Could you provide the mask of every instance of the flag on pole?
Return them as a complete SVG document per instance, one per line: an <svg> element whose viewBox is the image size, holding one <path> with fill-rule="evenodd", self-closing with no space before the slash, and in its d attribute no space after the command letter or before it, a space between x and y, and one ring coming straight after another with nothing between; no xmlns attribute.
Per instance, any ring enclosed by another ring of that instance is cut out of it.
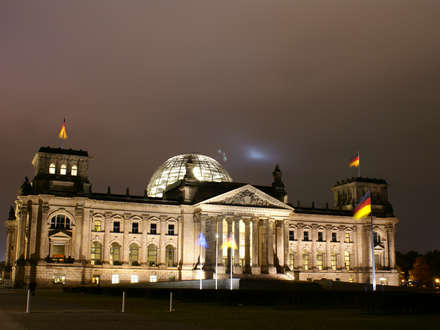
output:
<svg viewBox="0 0 440 330"><path fill-rule="evenodd" d="M60 139L65 140L67 139L66 122L64 118L64 120L63 123L58 136L59 136Z"/></svg>
<svg viewBox="0 0 440 330"><path fill-rule="evenodd" d="M224 241L221 247L222 248L226 247L227 248L231 248L235 250L239 248L237 246L235 242L235 241L232 237L228 237L225 242Z"/></svg>
<svg viewBox="0 0 440 330"><path fill-rule="evenodd" d="M208 248L208 245L205 237L203 233L201 232L198 238L197 243L200 246L206 248L204 249Z"/></svg>
<svg viewBox="0 0 440 330"><path fill-rule="evenodd" d="M371 213L371 196L370 192L367 192L356 206L354 210L354 215L353 215L355 219L360 219L367 216Z"/></svg>
<svg viewBox="0 0 440 330"><path fill-rule="evenodd" d="M359 153L357 153L354 158L350 161L349 166L350 167L359 167L360 164Z"/></svg>

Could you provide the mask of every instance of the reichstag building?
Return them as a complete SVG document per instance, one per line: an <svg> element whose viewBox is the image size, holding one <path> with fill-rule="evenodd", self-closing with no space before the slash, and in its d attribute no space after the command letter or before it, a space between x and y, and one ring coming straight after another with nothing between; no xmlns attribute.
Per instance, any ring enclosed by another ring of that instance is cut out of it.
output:
<svg viewBox="0 0 440 330"><path fill-rule="evenodd" d="M139 283L176 280L209 279L214 277L217 268L218 278L227 278L231 269L236 278L273 278L302 281L324 279L349 282L366 283L371 281L371 236L369 220L355 220L352 216L353 207L366 191L372 191L374 223L374 256L376 264L376 277L379 284L398 285L398 274L395 261L395 227L398 221L388 200L387 183L383 179L353 178L338 182L332 188L334 205L323 208L307 207L289 202L280 169L277 165L272 174L272 185L264 186L236 182L219 162L209 157L198 154L182 154L166 160L152 176L143 196L134 196L127 190L126 194L113 194L109 188L107 192L94 192L88 177L89 155L87 151L46 147L41 147L31 162L35 170L33 180L25 179L6 222L7 231L4 278L9 279L17 286L33 282L43 286L61 283L68 285L91 284L110 285L118 283ZM233 237L237 245L237 251L221 245L229 237ZM206 238L207 248L201 248L197 243L201 232Z"/></svg>

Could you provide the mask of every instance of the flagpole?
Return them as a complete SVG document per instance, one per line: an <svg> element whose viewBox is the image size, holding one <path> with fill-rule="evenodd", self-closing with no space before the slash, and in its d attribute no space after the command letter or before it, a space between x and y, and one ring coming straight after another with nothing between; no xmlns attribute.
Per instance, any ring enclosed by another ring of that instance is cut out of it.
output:
<svg viewBox="0 0 440 330"><path fill-rule="evenodd" d="M216 273L215 280L215 288L217 291L218 287L218 220L217 218L216 231L216 258L215 275Z"/></svg>
<svg viewBox="0 0 440 330"><path fill-rule="evenodd" d="M372 287L373 291L376 291L376 282L375 265L374 246L374 237L373 218L372 211L371 209L370 216L370 220L371 239L371 248L372 268ZM370 191L371 207L372 205L372 198L371 193Z"/></svg>

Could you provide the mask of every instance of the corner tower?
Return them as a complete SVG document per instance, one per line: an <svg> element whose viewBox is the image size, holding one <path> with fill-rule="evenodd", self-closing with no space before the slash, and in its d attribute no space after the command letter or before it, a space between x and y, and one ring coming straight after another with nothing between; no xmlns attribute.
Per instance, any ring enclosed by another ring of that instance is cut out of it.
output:
<svg viewBox="0 0 440 330"><path fill-rule="evenodd" d="M371 192L373 214L377 216L388 217L394 216L392 206L388 199L388 188L387 183L384 179L353 177L336 183L332 188L334 205L334 209L347 210L351 211L364 195L369 191Z"/></svg>
<svg viewBox="0 0 440 330"><path fill-rule="evenodd" d="M57 148L45 147L41 147L32 160L32 164L34 168L34 178L32 184L32 192L35 194L60 194L75 195L88 194L90 191L90 184L88 178L88 162L90 158L87 151L79 150Z"/></svg>

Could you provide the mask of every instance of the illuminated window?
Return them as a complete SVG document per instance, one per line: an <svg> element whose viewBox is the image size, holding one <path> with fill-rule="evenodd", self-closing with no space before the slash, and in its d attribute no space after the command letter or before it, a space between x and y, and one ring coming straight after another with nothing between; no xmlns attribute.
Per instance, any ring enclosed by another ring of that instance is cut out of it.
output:
<svg viewBox="0 0 440 330"><path fill-rule="evenodd" d="M294 232L293 230L289 230L289 241L294 241L295 240L294 237L295 237Z"/></svg>
<svg viewBox="0 0 440 330"><path fill-rule="evenodd" d="M117 274L112 274L112 284L119 284L120 282L120 276Z"/></svg>
<svg viewBox="0 0 440 330"><path fill-rule="evenodd" d="M118 233L120 232L120 223L119 221L115 221L114 223L113 221L113 232Z"/></svg>
<svg viewBox="0 0 440 330"><path fill-rule="evenodd" d="M147 253L147 264L150 266L156 266L157 264L157 248L155 245L151 244L148 246Z"/></svg>
<svg viewBox="0 0 440 330"><path fill-rule="evenodd" d="M292 251L290 251L289 256L289 267L292 271L294 268L294 252Z"/></svg>
<svg viewBox="0 0 440 330"><path fill-rule="evenodd" d="M321 252L317 254L316 258L317 266L318 270L322 270L323 268L323 252L322 254Z"/></svg>
<svg viewBox="0 0 440 330"><path fill-rule="evenodd" d="M168 227L168 235L174 235L175 233L174 228L175 228L174 224L169 224Z"/></svg>
<svg viewBox="0 0 440 330"><path fill-rule="evenodd" d="M97 242L93 242L92 244L91 251L91 264L95 265L101 263L102 253L102 247L101 243Z"/></svg>
<svg viewBox="0 0 440 330"><path fill-rule="evenodd" d="M56 216L51 218L51 223L50 225L51 229L65 229L70 230L70 219L64 215L58 215Z"/></svg>
<svg viewBox="0 0 440 330"><path fill-rule="evenodd" d="M54 276L53 280L54 284L65 284L65 275L54 275Z"/></svg>
<svg viewBox="0 0 440 330"><path fill-rule="evenodd" d="M346 270L350 270L350 253L349 251L345 251L344 254L344 260L345 268Z"/></svg>
<svg viewBox="0 0 440 330"><path fill-rule="evenodd" d="M77 165L73 165L71 169L71 175L73 176L77 176L78 172L78 170Z"/></svg>
<svg viewBox="0 0 440 330"><path fill-rule="evenodd" d="M120 260L120 246L119 244L115 242L116 243L112 243L110 250L110 260L111 264L115 265L119 264Z"/></svg>
<svg viewBox="0 0 440 330"><path fill-rule="evenodd" d="M350 233L348 232L346 232L345 235L344 242L346 243L350 243L351 241Z"/></svg>
<svg viewBox="0 0 440 330"><path fill-rule="evenodd" d="M92 278L92 284L99 285L100 283L100 276L98 275L93 275Z"/></svg>
<svg viewBox="0 0 440 330"><path fill-rule="evenodd" d="M131 283L138 283L139 281L139 276L137 275L131 275L130 280Z"/></svg>
<svg viewBox="0 0 440 330"><path fill-rule="evenodd" d="M155 223L151 223L150 226L150 234L155 234L153 235L157 234L157 224Z"/></svg>
<svg viewBox="0 0 440 330"><path fill-rule="evenodd" d="M66 175L67 171L67 167L66 164L62 164L60 170L60 174L62 175Z"/></svg>
<svg viewBox="0 0 440 330"><path fill-rule="evenodd" d="M330 261L331 265L330 265L332 270L336 270L337 266L337 258L335 253L333 251L330 256Z"/></svg>
<svg viewBox="0 0 440 330"><path fill-rule="evenodd" d="M157 275L150 275L149 281L152 282L157 282Z"/></svg>
<svg viewBox="0 0 440 330"><path fill-rule="evenodd" d="M167 267L173 267L174 265L174 254L175 256L174 250L175 250L173 246L169 245L166 248L166 263Z"/></svg>
<svg viewBox="0 0 440 330"><path fill-rule="evenodd" d="M131 265L138 265L139 247L135 244L131 244L129 250L129 260Z"/></svg>
<svg viewBox="0 0 440 330"><path fill-rule="evenodd" d="M324 232L320 231L318 233L318 241L321 241L322 243L323 239L323 233Z"/></svg>
<svg viewBox="0 0 440 330"><path fill-rule="evenodd" d="M51 163L49 167L49 174L56 174L56 165L53 163Z"/></svg>
<svg viewBox="0 0 440 330"><path fill-rule="evenodd" d="M309 241L309 232L308 231L304 231L303 235L304 234L303 240L305 241Z"/></svg>
<svg viewBox="0 0 440 330"><path fill-rule="evenodd" d="M132 233L139 233L139 223L137 222L133 222L132 225Z"/></svg>
<svg viewBox="0 0 440 330"><path fill-rule="evenodd" d="M308 270L309 268L309 255L306 251L306 253L303 253L302 259L303 267L304 270Z"/></svg>
<svg viewBox="0 0 440 330"><path fill-rule="evenodd" d="M98 232L102 231L102 224L100 220L95 220L94 223L93 230L97 232Z"/></svg>

